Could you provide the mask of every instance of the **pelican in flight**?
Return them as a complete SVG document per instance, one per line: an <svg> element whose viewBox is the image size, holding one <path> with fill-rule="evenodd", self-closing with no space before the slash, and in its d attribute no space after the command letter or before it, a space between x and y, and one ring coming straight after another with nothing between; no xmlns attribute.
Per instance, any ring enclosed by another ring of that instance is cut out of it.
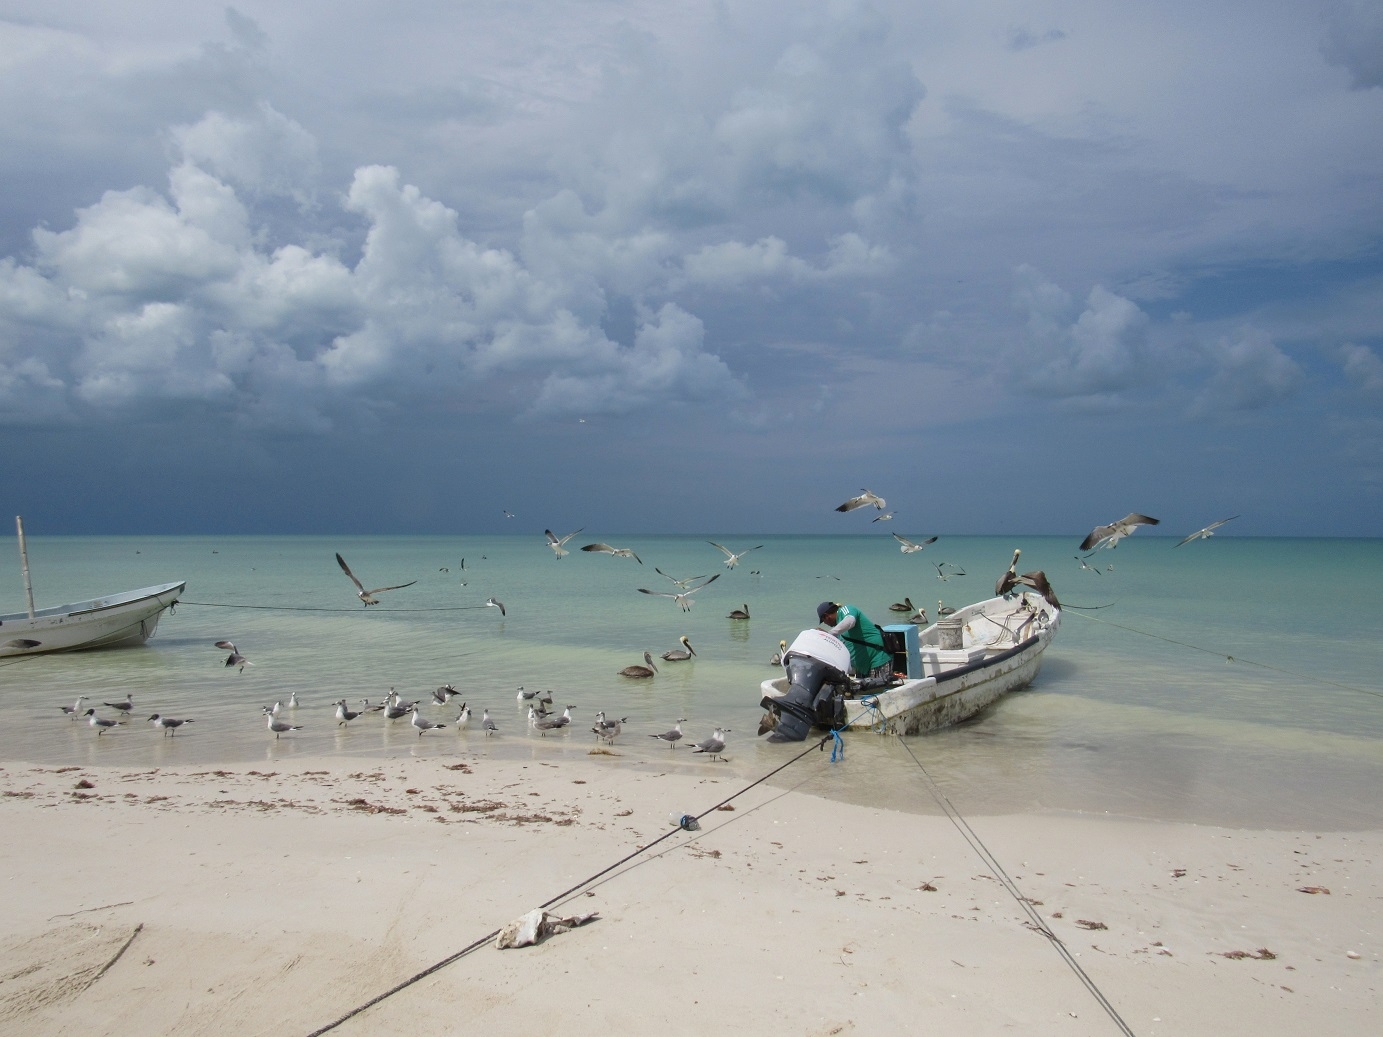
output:
<svg viewBox="0 0 1383 1037"><path fill-rule="evenodd" d="M750 619L749 607L746 602L740 609L735 609L728 613L727 618L738 620L746 620Z"/></svg>
<svg viewBox="0 0 1383 1037"><path fill-rule="evenodd" d="M666 652L662 653L661 657L667 661L686 661L696 654L690 643L689 638L684 635L678 638L679 642L683 645L683 649L673 649Z"/></svg>
<svg viewBox="0 0 1383 1037"><path fill-rule="evenodd" d="M1108 524L1095 527L1082 542L1079 549L1083 551L1093 551L1104 547L1115 548L1120 540L1132 534L1139 525L1158 525L1160 520L1137 513L1131 513L1122 519Z"/></svg>
<svg viewBox="0 0 1383 1037"><path fill-rule="evenodd" d="M851 498L834 509L839 512L848 512L863 507L871 505L879 511L884 511L887 502L867 489L863 489L861 495Z"/></svg>
<svg viewBox="0 0 1383 1037"><path fill-rule="evenodd" d="M915 542L899 535L894 533L892 537L900 543L900 553L909 554L921 551L928 545L935 542L938 538L936 535L919 542Z"/></svg>
<svg viewBox="0 0 1383 1037"><path fill-rule="evenodd" d="M1026 586L1035 590L1054 607L1062 608L1044 572L1039 570L1020 575L1016 574L1016 565L1022 551L1016 549L1009 567L996 584L995 592L996 596L1005 596L1018 586Z"/></svg>
<svg viewBox="0 0 1383 1037"><path fill-rule="evenodd" d="M656 675L658 671L649 652L645 652L643 657L646 665L629 665L618 672L620 676L638 679L650 678Z"/></svg>
<svg viewBox="0 0 1383 1037"><path fill-rule="evenodd" d="M676 592L666 592L656 591L644 588L638 588L639 592L648 595L670 597L677 603L684 612L690 612L692 604L690 595L707 586L721 575L717 573L701 585Z"/></svg>
<svg viewBox="0 0 1383 1037"><path fill-rule="evenodd" d="M1237 514L1228 518L1217 521L1187 536L1177 543L1174 547L1179 547L1193 540L1200 539L1205 539L1213 535L1213 531L1217 528L1239 517Z"/></svg>
<svg viewBox="0 0 1383 1037"><path fill-rule="evenodd" d="M546 529L545 534L548 544L552 549L558 559L569 553L565 550L566 543L583 530L581 529L576 530L565 536L558 538L550 529Z"/></svg>
<svg viewBox="0 0 1383 1037"><path fill-rule="evenodd" d="M761 544L738 553L731 552L729 549L718 543L707 541L711 546L715 547L726 555L724 563L727 568L734 568L742 557L754 550L760 549L763 545Z"/></svg>
<svg viewBox="0 0 1383 1037"><path fill-rule="evenodd" d="M366 607L380 603L375 595L396 589L400 589L415 584L417 580L401 585L397 585L367 590L360 581L353 573L341 555L336 553L335 558L343 572L348 576L357 589L357 595Z"/></svg>
<svg viewBox="0 0 1383 1037"><path fill-rule="evenodd" d="M623 557L632 558L641 565L641 560L632 549L624 548L617 548L604 543L593 543L582 547L581 551L606 553L616 557Z"/></svg>

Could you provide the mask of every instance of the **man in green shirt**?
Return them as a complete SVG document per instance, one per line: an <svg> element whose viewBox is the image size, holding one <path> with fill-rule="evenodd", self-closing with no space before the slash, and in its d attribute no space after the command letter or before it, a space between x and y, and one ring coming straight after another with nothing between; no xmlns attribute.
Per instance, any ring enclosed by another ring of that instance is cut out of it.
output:
<svg viewBox="0 0 1383 1037"><path fill-rule="evenodd" d="M819 622L828 625L827 632L840 638L848 648L854 673L865 687L878 687L892 682L892 655L884 648L882 635L877 626L856 606L827 601L820 604L817 610Z"/></svg>

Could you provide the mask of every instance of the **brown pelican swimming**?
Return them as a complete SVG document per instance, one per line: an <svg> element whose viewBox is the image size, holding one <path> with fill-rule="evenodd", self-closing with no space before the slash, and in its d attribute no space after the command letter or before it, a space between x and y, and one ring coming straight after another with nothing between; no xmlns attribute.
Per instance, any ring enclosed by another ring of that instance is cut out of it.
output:
<svg viewBox="0 0 1383 1037"><path fill-rule="evenodd" d="M727 618L738 620L746 620L750 619L749 607L746 602L740 609L735 609L728 613Z"/></svg>
<svg viewBox="0 0 1383 1037"><path fill-rule="evenodd" d="M871 505L881 512L886 506L886 501L867 489L863 489L861 495L851 498L834 509L839 512L847 512Z"/></svg>
<svg viewBox="0 0 1383 1037"><path fill-rule="evenodd" d="M632 549L624 548L617 548L604 543L593 543L582 547L581 551L606 553L616 557L623 557L632 558L641 565L641 560Z"/></svg>
<svg viewBox="0 0 1383 1037"><path fill-rule="evenodd" d="M674 599L684 612L690 612L692 604L690 595L710 584L721 575L717 573L709 578L706 582L698 586L676 592L662 592L638 587L639 592L649 595L669 597Z"/></svg>
<svg viewBox="0 0 1383 1037"><path fill-rule="evenodd" d="M899 535L895 533L891 535L901 544L900 552L906 554L915 553L921 551L928 545L935 542L939 537L933 536L924 540L915 542Z"/></svg>
<svg viewBox="0 0 1383 1037"><path fill-rule="evenodd" d="M350 579L357 589L357 595L366 607L379 603L375 595L396 589L400 589L416 584L416 580L405 584L378 588L371 590L366 590L361 582L353 573L340 554L336 553L335 557L341 569Z"/></svg>
<svg viewBox="0 0 1383 1037"><path fill-rule="evenodd" d="M1131 513L1122 519L1109 524L1095 527L1082 542L1079 549L1083 551L1091 551L1106 547L1115 548L1119 540L1132 534L1139 525L1158 525L1160 520L1137 513Z"/></svg>
<svg viewBox="0 0 1383 1037"><path fill-rule="evenodd" d="M911 603L910 597L905 597L902 602L895 602L889 606L890 611L907 612L911 612L916 610L916 606Z"/></svg>
<svg viewBox="0 0 1383 1037"><path fill-rule="evenodd" d="M646 665L629 665L618 672L620 676L639 679L651 678L656 675L658 671L649 652L645 652L643 657Z"/></svg>
<svg viewBox="0 0 1383 1037"><path fill-rule="evenodd" d="M1236 515L1222 520L1217 521L1185 537L1177 544L1173 547L1179 547L1193 540L1207 538L1213 535L1213 530L1240 516Z"/></svg>
<svg viewBox="0 0 1383 1037"><path fill-rule="evenodd" d="M908 622L920 626L926 626L929 622L927 614L924 608L919 608L916 612L908 618Z"/></svg>
<svg viewBox="0 0 1383 1037"><path fill-rule="evenodd" d="M565 544L573 537L583 530L581 529L576 530L563 537L557 537L549 528L545 533L548 544L553 550L557 558L559 559L568 553L565 549Z"/></svg>
<svg viewBox="0 0 1383 1037"><path fill-rule="evenodd" d="M726 555L724 563L727 568L734 568L743 556L755 550L762 548L762 544L756 546L737 553L732 552L727 548L720 544L708 541L708 543L717 548Z"/></svg>
<svg viewBox="0 0 1383 1037"><path fill-rule="evenodd" d="M686 661L696 654L690 643L689 639L684 635L678 638L679 642L684 646L683 649L675 649L662 653L661 657L667 661Z"/></svg>
<svg viewBox="0 0 1383 1037"><path fill-rule="evenodd" d="M783 659L787 649L787 644L786 640L780 640L777 651L770 657L770 665L777 666L782 665Z"/></svg>

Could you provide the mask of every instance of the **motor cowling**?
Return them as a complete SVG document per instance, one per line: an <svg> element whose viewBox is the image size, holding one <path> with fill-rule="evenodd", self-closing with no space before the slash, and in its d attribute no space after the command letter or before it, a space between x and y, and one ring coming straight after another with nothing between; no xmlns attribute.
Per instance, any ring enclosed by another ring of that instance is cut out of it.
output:
<svg viewBox="0 0 1383 1037"><path fill-rule="evenodd" d="M767 738L774 742L804 741L813 725L834 726L844 719L843 688L847 682L848 652L837 638L818 630L804 631L784 656L783 662L790 685L785 696L762 699L762 707L778 714L778 722Z"/></svg>

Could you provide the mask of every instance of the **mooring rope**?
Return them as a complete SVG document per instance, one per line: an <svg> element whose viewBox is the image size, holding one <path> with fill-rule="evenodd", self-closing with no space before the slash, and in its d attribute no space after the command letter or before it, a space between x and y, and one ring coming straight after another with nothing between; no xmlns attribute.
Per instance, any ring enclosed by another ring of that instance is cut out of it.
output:
<svg viewBox="0 0 1383 1037"><path fill-rule="evenodd" d="M497 937L503 929L495 929L452 954L404 980L389 989L352 1009L334 1021L309 1033L306 1037L318 1037L338 1027L350 1019L468 955ZM539 905L538 909L542 910L561 902L677 834L691 829L684 819L683 824L628 854L623 858ZM828 735L818 742L710 808L694 816L695 822L718 810L814 751L822 750L832 736Z"/></svg>
<svg viewBox="0 0 1383 1037"><path fill-rule="evenodd" d="M1383 698L1383 693L1377 690L1362 688L1334 681L1315 675L1307 675L1281 667L1238 656L1216 649L1210 649L1187 642L1097 617L1081 615L1086 619L1199 652L1219 657L1230 663L1239 663L1317 683L1331 686L1357 693Z"/></svg>
<svg viewBox="0 0 1383 1037"><path fill-rule="evenodd" d="M285 611L319 612L361 614L367 610L361 608L355 608L292 606L278 606L226 603L212 603L183 600L176 601L174 605L186 605L221 608ZM457 611L492 608L493 606L483 605L434 607L409 609L396 608L372 609L371 613L409 613Z"/></svg>
<svg viewBox="0 0 1383 1037"><path fill-rule="evenodd" d="M1000 883L1029 918L1028 927L1048 938L1051 944L1126 1037L1134 1037L1134 1033L1095 982L1085 971L1060 938L1053 932L1039 913L1035 911L1029 898L1024 896L998 860L975 831L944 794L935 780L914 753L906 738L898 737L896 741L901 744L923 775L934 799L952 823L981 859L996 875Z"/></svg>

